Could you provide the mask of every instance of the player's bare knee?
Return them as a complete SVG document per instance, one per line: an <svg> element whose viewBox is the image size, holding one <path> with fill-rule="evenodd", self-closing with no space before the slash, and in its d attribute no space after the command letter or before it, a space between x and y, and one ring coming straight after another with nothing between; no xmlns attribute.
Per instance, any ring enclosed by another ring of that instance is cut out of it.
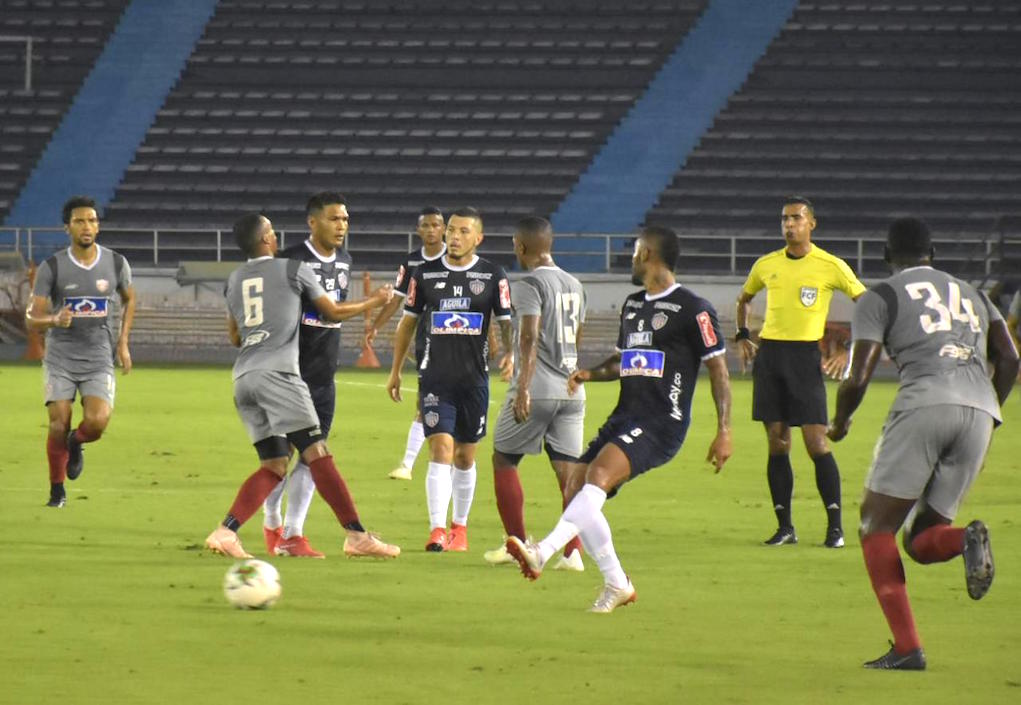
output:
<svg viewBox="0 0 1021 705"><path fill-rule="evenodd" d="M51 418L49 422L49 435L50 437L62 439L66 436L70 429L70 424L68 420Z"/></svg>
<svg viewBox="0 0 1021 705"><path fill-rule="evenodd" d="M468 448L456 446L453 450L453 464L455 468L467 469L471 468L475 461L475 447Z"/></svg>
<svg viewBox="0 0 1021 705"><path fill-rule="evenodd" d="M262 462L262 466L282 478L286 475L287 469L287 457L282 458L275 458L264 460Z"/></svg>

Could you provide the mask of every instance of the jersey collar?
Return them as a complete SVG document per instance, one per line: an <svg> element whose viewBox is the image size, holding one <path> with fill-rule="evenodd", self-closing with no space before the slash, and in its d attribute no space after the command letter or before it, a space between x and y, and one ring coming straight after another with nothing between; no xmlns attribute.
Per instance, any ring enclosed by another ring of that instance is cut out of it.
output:
<svg viewBox="0 0 1021 705"><path fill-rule="evenodd" d="M72 252L70 245L67 249L68 256L71 262L83 270L92 270L99 262L102 255L102 248L96 244L97 254L95 260L90 264L86 265L75 258Z"/></svg>
<svg viewBox="0 0 1021 705"><path fill-rule="evenodd" d="M260 257L252 258L247 259L247 263L259 262L265 260L274 259L273 255L265 255Z"/></svg>
<svg viewBox="0 0 1021 705"><path fill-rule="evenodd" d="M334 262L336 259L336 249L330 257L325 257L318 252L312 243L310 239L306 239L304 243L311 253L319 260L324 263Z"/></svg>
<svg viewBox="0 0 1021 705"><path fill-rule="evenodd" d="M447 253L445 242L439 253L431 257L425 253L424 246L420 249L420 253L424 261L434 261Z"/></svg>
<svg viewBox="0 0 1021 705"><path fill-rule="evenodd" d="M660 299L665 297L669 295L681 287L681 284L675 282L675 284L670 286L669 288L660 293L655 295L651 295L647 292L645 292L645 301L652 301Z"/></svg>
<svg viewBox="0 0 1021 705"><path fill-rule="evenodd" d="M466 265L460 266L455 266L451 264L445 259L442 260L444 267L451 271L466 271L472 268L479 261L479 257L477 255L473 255L472 261Z"/></svg>

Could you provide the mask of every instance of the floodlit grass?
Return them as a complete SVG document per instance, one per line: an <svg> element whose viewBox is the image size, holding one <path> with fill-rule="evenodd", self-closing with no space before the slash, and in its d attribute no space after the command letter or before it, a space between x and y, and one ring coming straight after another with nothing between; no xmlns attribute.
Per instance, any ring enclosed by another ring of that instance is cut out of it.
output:
<svg viewBox="0 0 1021 705"><path fill-rule="evenodd" d="M478 490L470 525L471 550L466 554L427 554L423 454L412 483L386 479L402 452L413 406L388 401L382 373L341 372L332 448L366 525L405 550L396 562L354 561L341 555L342 534L325 504L316 498L307 527L313 545L329 553L326 561L271 558L282 574L283 598L267 612L240 612L227 607L219 586L229 561L201 551L202 538L221 520L242 481L258 464L232 406L227 368L138 369L119 379L117 412L104 439L86 449L86 472L70 489L66 509L47 509L41 373L36 366L0 366L4 438L0 475L8 533L0 558L0 703L225 703L234 702L447 704L518 703L1011 703L1021 701L1021 529L1018 518L1021 505L1021 402L1012 397L983 474L960 518L983 517L990 526L997 563L997 579L987 598L975 604L965 595L962 563L923 567L907 562L908 586L931 668L924 674L865 672L860 662L885 652L888 632L865 575L854 527L863 477L894 386L874 384L847 440L835 448L843 476L848 547L837 552L820 548L826 521L802 445L793 454L796 477L794 512L800 545L770 549L759 544L775 528L764 473L766 447L763 430L750 421L750 382L734 380L734 457L719 476L703 460L715 422L707 382L699 386L690 435L679 458L628 486L605 508L623 564L638 588L639 602L606 617L584 612L602 583L591 562L583 574L550 573L530 585L511 567L490 568L481 553L501 543L502 532L493 497L489 437L481 445ZM532 457L523 463L527 524L536 536L544 535L560 513L555 481L544 460ZM616 384L589 384L588 432L593 433L615 403ZM258 517L240 532L249 550L265 558ZM493 401L501 402L505 387L494 381Z"/></svg>

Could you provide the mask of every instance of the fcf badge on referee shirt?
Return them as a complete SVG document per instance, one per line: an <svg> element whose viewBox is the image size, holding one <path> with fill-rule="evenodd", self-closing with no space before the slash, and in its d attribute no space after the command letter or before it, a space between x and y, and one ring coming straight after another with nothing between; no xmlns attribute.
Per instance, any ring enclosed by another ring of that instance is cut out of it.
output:
<svg viewBox="0 0 1021 705"><path fill-rule="evenodd" d="M806 307L810 307L815 304L818 298L818 287L800 287L800 302Z"/></svg>

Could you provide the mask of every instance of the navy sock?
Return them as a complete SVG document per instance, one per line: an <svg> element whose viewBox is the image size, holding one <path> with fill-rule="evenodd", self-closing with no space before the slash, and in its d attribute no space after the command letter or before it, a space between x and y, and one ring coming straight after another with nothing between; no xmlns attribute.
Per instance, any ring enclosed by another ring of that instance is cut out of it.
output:
<svg viewBox="0 0 1021 705"><path fill-rule="evenodd" d="M780 528L792 527L791 508L791 502L793 490L793 472L788 454L769 455L767 465L767 477L775 514Z"/></svg>
<svg viewBox="0 0 1021 705"><path fill-rule="evenodd" d="M816 482L819 493L827 512L829 529L841 528L841 492L839 471L834 456L829 452L823 455L814 458Z"/></svg>

